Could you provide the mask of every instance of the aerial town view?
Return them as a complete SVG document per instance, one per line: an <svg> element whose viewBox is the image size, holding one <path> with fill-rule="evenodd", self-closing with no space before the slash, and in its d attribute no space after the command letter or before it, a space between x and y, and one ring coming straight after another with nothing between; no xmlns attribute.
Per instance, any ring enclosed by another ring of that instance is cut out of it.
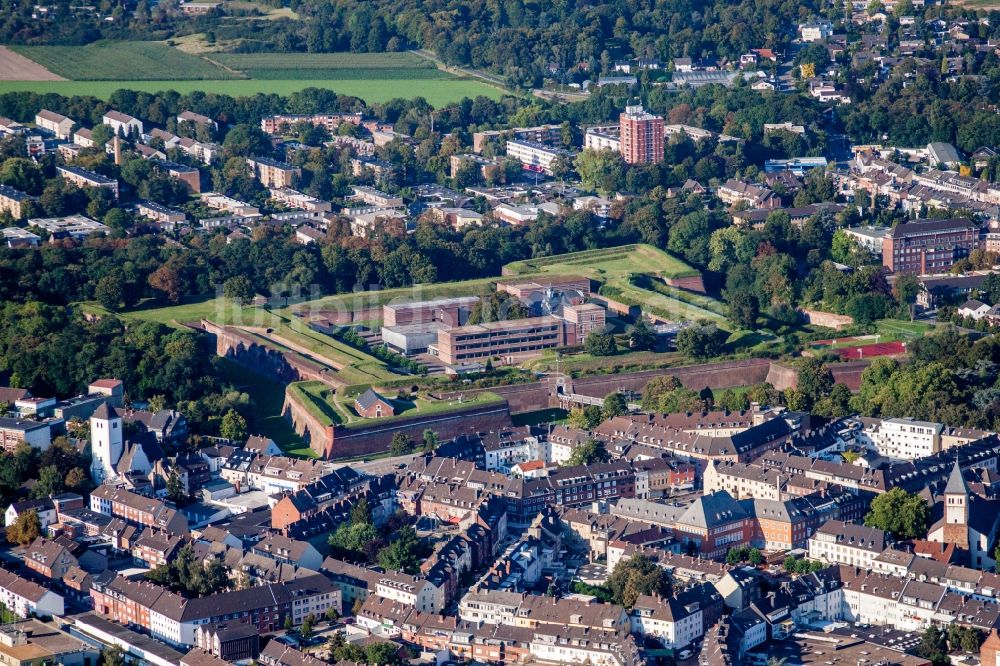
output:
<svg viewBox="0 0 1000 666"><path fill-rule="evenodd" d="M82 6L69 0L0 1L0 666L516 666L1000 666L1000 0L312 0L123 0Z"/></svg>

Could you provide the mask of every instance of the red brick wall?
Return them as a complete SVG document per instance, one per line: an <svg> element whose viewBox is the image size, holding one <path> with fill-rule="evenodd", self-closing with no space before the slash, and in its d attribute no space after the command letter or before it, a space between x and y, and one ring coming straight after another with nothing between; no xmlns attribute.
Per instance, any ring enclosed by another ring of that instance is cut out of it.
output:
<svg viewBox="0 0 1000 666"><path fill-rule="evenodd" d="M422 417L394 419L390 422L373 424L362 428L335 427L328 434L332 437L329 444L317 442L315 437L311 443L312 449L332 459L367 455L388 450L393 434L401 431L412 439L420 440L425 429L434 430L442 441L475 431L488 431L511 427L510 411L506 402L494 405L475 407L458 412Z"/></svg>

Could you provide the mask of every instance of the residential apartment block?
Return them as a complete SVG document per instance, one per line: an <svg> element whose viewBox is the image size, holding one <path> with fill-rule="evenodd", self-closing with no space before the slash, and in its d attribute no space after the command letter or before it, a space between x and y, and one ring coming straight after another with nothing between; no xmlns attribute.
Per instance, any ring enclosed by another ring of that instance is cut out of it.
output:
<svg viewBox="0 0 1000 666"><path fill-rule="evenodd" d="M144 127L142 121L131 116L114 110L105 113L102 119L102 123L111 127L115 134L127 136L134 134L141 135L144 131Z"/></svg>
<svg viewBox="0 0 1000 666"><path fill-rule="evenodd" d="M261 119L261 130L269 135L277 134L290 128L299 123L306 123L325 128L328 132L335 133L341 124L348 123L355 125L362 125L362 115L359 111L355 113L323 113L307 115L296 115L290 114L269 116Z"/></svg>
<svg viewBox="0 0 1000 666"><path fill-rule="evenodd" d="M573 154L566 150L537 142L525 140L509 140L506 144L507 155L520 161L525 169L544 173L548 175L552 175L553 164L560 158L572 159Z"/></svg>
<svg viewBox="0 0 1000 666"><path fill-rule="evenodd" d="M302 174L301 168L284 162L262 157L247 158L247 162L253 170L255 176L265 188L289 188L293 187Z"/></svg>
<svg viewBox="0 0 1000 666"><path fill-rule="evenodd" d="M107 583L95 581L90 593L96 612L117 622L140 627L154 637L175 646L191 647L196 644L196 630L199 626L237 618L254 626L261 632L275 631L283 627L287 618L297 627L309 616L320 617L330 608L341 610L339 589L324 576L313 574L276 584L269 584L191 599L187 599L148 582L137 582L118 575Z"/></svg>
<svg viewBox="0 0 1000 666"><path fill-rule="evenodd" d="M36 126L47 130L53 133L58 139L68 140L72 133L72 129L75 121L72 119L57 113L43 109L36 114L35 119Z"/></svg>
<svg viewBox="0 0 1000 666"><path fill-rule="evenodd" d="M872 568L873 561L885 550L887 543L885 532L878 529L835 520L830 520L819 528L808 541L809 558L833 564L842 564L867 570Z"/></svg>
<svg viewBox="0 0 1000 666"><path fill-rule="evenodd" d="M332 203L318 199L289 188L277 188L270 191L271 197L273 200L293 208L313 212L330 212L332 209Z"/></svg>
<svg viewBox="0 0 1000 666"><path fill-rule="evenodd" d="M353 186L352 188L354 197L370 205L390 208L403 206L403 198L365 186Z"/></svg>
<svg viewBox="0 0 1000 666"><path fill-rule="evenodd" d="M942 451L942 435L944 428L943 424L915 420L910 418L871 419L863 417L858 419L862 426L858 431L856 437L859 443L875 448L881 456L898 460L910 460L926 457Z"/></svg>
<svg viewBox="0 0 1000 666"><path fill-rule="evenodd" d="M0 603L11 612L21 618L26 618L30 616L42 617L65 614L64 598L50 590L7 570L0 569Z"/></svg>
<svg viewBox="0 0 1000 666"><path fill-rule="evenodd" d="M121 518L133 524L165 530L175 534L185 534L188 530L188 522L186 517L160 500L143 496L127 490L106 485L100 485L90 495L90 509L94 512Z"/></svg>
<svg viewBox="0 0 1000 666"><path fill-rule="evenodd" d="M27 212L24 205L28 202L34 200L34 198L23 192L12 187L4 185L0 185L0 213L7 212L15 219L21 219Z"/></svg>
<svg viewBox="0 0 1000 666"><path fill-rule="evenodd" d="M117 179L107 177L101 174L80 167L61 165L56 167L59 175L64 179L82 188L94 187L105 188L111 191L116 199L119 197L119 185Z"/></svg>
<svg viewBox="0 0 1000 666"><path fill-rule="evenodd" d="M660 163L664 157L664 121L662 117L646 112L641 105L627 106L624 112L620 116L620 149L625 162L630 164L649 163Z"/></svg>

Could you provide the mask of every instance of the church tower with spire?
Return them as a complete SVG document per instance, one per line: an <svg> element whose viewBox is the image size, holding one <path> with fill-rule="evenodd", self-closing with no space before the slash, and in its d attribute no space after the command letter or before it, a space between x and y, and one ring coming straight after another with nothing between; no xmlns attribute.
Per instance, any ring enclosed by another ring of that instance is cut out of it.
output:
<svg viewBox="0 0 1000 666"><path fill-rule="evenodd" d="M969 549L969 515L970 493L957 460L956 460L947 482L944 492L944 542L949 543L955 543L959 548Z"/></svg>

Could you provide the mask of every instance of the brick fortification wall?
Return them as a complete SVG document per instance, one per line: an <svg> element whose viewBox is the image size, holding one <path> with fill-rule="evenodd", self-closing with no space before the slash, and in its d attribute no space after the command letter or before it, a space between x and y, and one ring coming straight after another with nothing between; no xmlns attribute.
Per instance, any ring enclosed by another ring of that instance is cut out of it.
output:
<svg viewBox="0 0 1000 666"><path fill-rule="evenodd" d="M310 440L311 448L325 458L332 459L367 455L387 451L393 435L397 432L403 432L415 441L420 441L426 428L434 431L442 441L463 434L501 430L512 426L509 407L505 402L491 405L474 407L450 413L391 420L384 423L376 423L360 428L348 428L337 426L327 429L329 441L320 442L315 439Z"/></svg>
<svg viewBox="0 0 1000 666"><path fill-rule="evenodd" d="M707 364L589 377L572 380L566 391L601 398L614 391L623 390L641 392L651 379L664 375L677 376L684 386L693 390L731 388L767 382L782 390L795 387L797 383L797 372L795 368L765 359L749 360ZM484 391L496 393L507 399L512 415L559 406L555 378L550 377L541 381L526 384L459 391L444 393L443 397L456 397L461 393L470 395ZM859 390L861 374L871 361L866 360L831 364L829 366L836 382L843 383L853 391Z"/></svg>
<svg viewBox="0 0 1000 666"><path fill-rule="evenodd" d="M831 372L836 383L842 383L852 391L859 391L862 373L872 360L860 360L837 363L832 363L827 365ZM797 387L798 371L793 367L775 362L771 364L767 377L767 382L772 384L777 390L784 390Z"/></svg>
<svg viewBox="0 0 1000 666"><path fill-rule="evenodd" d="M641 392L650 380L658 376L671 375L677 377L686 388L699 391L705 388L727 388L762 383L767 377L771 362L767 359L751 359L749 360L713 363L619 374L596 376L572 380L572 392L584 395L603 398L609 393L620 390Z"/></svg>
<svg viewBox="0 0 1000 666"><path fill-rule="evenodd" d="M215 339L217 355L227 358L284 383L295 381L318 380L328 385L335 386L341 384L326 368L314 363L294 352L282 352L261 344L253 337L233 327L221 326L203 319L196 329L206 332Z"/></svg>
<svg viewBox="0 0 1000 666"><path fill-rule="evenodd" d="M702 277L699 273L697 276L692 276L666 279L666 283L671 286L705 295L706 291Z"/></svg>
<svg viewBox="0 0 1000 666"><path fill-rule="evenodd" d="M810 324L830 328L838 331L853 325L854 321L852 317L823 311L804 309L800 308L799 311L805 321Z"/></svg>
<svg viewBox="0 0 1000 666"><path fill-rule="evenodd" d="M550 407L550 396L554 390L547 381L527 383L478 389L442 392L441 397L445 399L453 399L462 395L469 396L484 392L494 393L502 397L507 401L510 413L517 414L541 410Z"/></svg>
<svg viewBox="0 0 1000 666"><path fill-rule="evenodd" d="M330 439L330 428L312 415L308 409L295 400L291 399L286 389L282 411L282 415L291 422L296 433L309 443L314 450L321 453L329 447Z"/></svg>

